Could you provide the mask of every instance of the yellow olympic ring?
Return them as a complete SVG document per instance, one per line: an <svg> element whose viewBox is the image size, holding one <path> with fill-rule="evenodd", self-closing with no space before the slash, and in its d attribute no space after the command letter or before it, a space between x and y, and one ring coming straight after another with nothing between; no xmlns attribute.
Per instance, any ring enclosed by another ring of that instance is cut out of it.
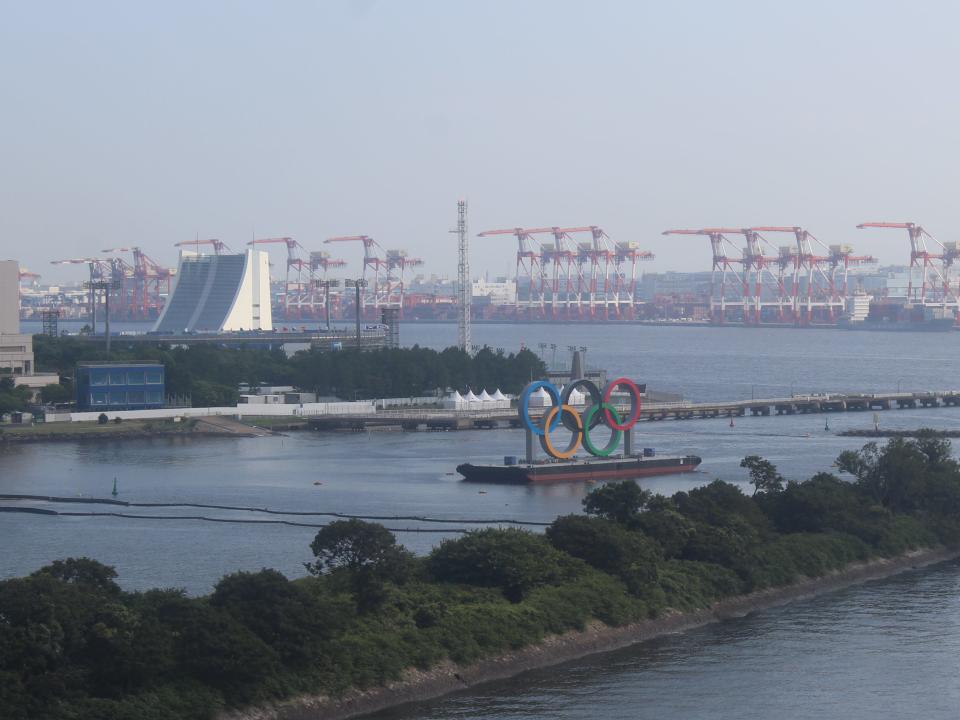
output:
<svg viewBox="0 0 960 720"><path fill-rule="evenodd" d="M550 428L558 412L565 412L574 419L577 427L566 450L558 451L553 445L549 431L544 432L540 437L541 447L551 456L558 459L571 459L580 447L583 436L583 418L571 405L564 404L559 406L554 405L543 418L543 428Z"/></svg>

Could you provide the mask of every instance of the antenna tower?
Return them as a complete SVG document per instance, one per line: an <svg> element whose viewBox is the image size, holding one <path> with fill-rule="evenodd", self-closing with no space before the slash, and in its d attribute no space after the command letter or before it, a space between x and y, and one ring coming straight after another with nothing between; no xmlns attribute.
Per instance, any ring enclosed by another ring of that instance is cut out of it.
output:
<svg viewBox="0 0 960 720"><path fill-rule="evenodd" d="M469 353L471 349L471 312L472 290L469 267L469 252L467 226L467 200L459 200L458 205L458 222L456 232L458 236L459 255L458 266L458 341L460 348Z"/></svg>

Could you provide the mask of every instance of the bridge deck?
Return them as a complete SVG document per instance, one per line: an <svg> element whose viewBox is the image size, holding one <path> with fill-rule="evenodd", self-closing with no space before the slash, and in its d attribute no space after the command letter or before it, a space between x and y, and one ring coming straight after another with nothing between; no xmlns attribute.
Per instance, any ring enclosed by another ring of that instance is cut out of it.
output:
<svg viewBox="0 0 960 720"><path fill-rule="evenodd" d="M643 404L640 418L649 421L721 417L782 415L786 414L844 412L914 408L923 407L960 406L960 391L932 391L920 393L853 394L796 395L791 397L700 403L680 402ZM469 429L507 425L520 427L516 408L491 410L459 411L435 409L410 409L384 410L368 414L325 416L305 416L309 423L317 429L337 430L359 430L378 427L395 427L408 430L427 429ZM542 416L544 409L531 408L531 416L536 419ZM629 406L617 407L623 413L629 413Z"/></svg>

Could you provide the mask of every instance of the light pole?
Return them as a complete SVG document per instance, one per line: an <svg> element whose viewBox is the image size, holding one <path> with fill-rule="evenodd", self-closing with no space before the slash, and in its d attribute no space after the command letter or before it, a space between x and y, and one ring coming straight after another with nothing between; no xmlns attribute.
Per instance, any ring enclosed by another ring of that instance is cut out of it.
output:
<svg viewBox="0 0 960 720"><path fill-rule="evenodd" d="M346 286L349 287L353 286L355 289L356 345L359 350L361 339L361 316L362 312L361 289L366 286L366 281L361 278L346 281Z"/></svg>
<svg viewBox="0 0 960 720"><path fill-rule="evenodd" d="M330 287L338 288L341 285L339 280L333 279L335 280L323 280L321 283L324 289L325 309L326 330L329 334L331 327Z"/></svg>

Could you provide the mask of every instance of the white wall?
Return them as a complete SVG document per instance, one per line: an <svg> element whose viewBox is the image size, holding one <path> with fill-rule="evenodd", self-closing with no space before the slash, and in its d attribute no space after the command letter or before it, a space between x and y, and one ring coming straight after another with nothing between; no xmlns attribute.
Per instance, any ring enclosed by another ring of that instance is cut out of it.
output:
<svg viewBox="0 0 960 720"><path fill-rule="evenodd" d="M269 254L265 251L247 250L244 274L232 307L222 327L222 331L257 330L273 330L269 279L270 275L269 264Z"/></svg>
<svg viewBox="0 0 960 720"><path fill-rule="evenodd" d="M0 261L0 334L19 334L19 269L17 261Z"/></svg>
<svg viewBox="0 0 960 720"><path fill-rule="evenodd" d="M96 421L101 413L105 413L111 420L116 417L123 419L161 419L177 417L230 416L234 417L283 416L295 417L375 413L374 402L361 401L359 402L324 403L307 403L300 405L240 405L229 407L191 408L171 408L144 410L109 411L94 411L88 412L47 414L47 422L69 421L76 422L87 422Z"/></svg>
<svg viewBox="0 0 960 720"><path fill-rule="evenodd" d="M254 275L253 280L253 300L254 306L252 310L254 327L261 330L268 331L273 331L272 314L272 301L270 289L270 273L269 254L264 251L258 251L254 257L253 262Z"/></svg>

